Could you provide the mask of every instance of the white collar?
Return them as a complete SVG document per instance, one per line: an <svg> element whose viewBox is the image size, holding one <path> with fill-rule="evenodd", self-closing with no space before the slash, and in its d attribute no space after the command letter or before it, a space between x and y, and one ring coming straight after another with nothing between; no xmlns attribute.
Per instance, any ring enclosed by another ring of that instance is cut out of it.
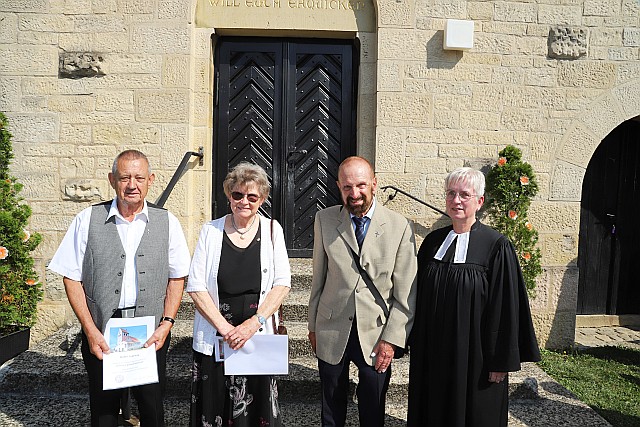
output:
<svg viewBox="0 0 640 427"><path fill-rule="evenodd" d="M454 258L453 263L465 263L468 249L470 232L459 234L455 233L455 231L451 230L441 245L436 254L434 258L441 261L442 260L453 241L456 240L456 245Z"/></svg>
<svg viewBox="0 0 640 427"><path fill-rule="evenodd" d="M124 221L128 222L121 214L118 209L117 204L117 198L113 198L111 206L107 218L107 220L113 216L116 216ZM143 208L139 213L135 214L134 221L139 216L143 216L142 218L147 222L149 221L148 206L145 198Z"/></svg>

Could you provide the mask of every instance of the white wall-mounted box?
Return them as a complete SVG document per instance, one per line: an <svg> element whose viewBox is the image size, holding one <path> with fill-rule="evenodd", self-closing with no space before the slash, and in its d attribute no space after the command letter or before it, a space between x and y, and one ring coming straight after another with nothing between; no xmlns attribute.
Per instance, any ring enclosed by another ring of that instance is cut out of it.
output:
<svg viewBox="0 0 640 427"><path fill-rule="evenodd" d="M443 49L448 50L468 50L473 48L474 32L474 21L466 20L447 19L445 24L443 45Z"/></svg>

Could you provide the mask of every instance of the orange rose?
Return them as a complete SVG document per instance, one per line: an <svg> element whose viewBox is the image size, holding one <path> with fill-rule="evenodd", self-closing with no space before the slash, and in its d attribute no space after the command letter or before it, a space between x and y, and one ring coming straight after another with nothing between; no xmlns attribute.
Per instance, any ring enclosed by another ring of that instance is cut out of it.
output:
<svg viewBox="0 0 640 427"><path fill-rule="evenodd" d="M522 256L525 261L529 261L531 258L531 254L528 252L524 252L522 255Z"/></svg>
<svg viewBox="0 0 640 427"><path fill-rule="evenodd" d="M0 260L2 260L6 259L9 253L7 248L0 246Z"/></svg>
<svg viewBox="0 0 640 427"><path fill-rule="evenodd" d="M498 161L498 166L503 166L507 163L507 159L504 157L500 157Z"/></svg>
<svg viewBox="0 0 640 427"><path fill-rule="evenodd" d="M523 175L523 176L520 177L520 181L521 185L529 185L529 179L528 177Z"/></svg>
<svg viewBox="0 0 640 427"><path fill-rule="evenodd" d="M23 229L23 237L22 235L23 242L24 242L28 241L30 237L30 232L25 229Z"/></svg>
<svg viewBox="0 0 640 427"><path fill-rule="evenodd" d="M530 232L533 228L533 227L531 223L527 221L525 224L525 226Z"/></svg>
<svg viewBox="0 0 640 427"><path fill-rule="evenodd" d="M513 220L517 219L518 215L517 215L516 211L512 210L509 210L508 215L509 218Z"/></svg>
<svg viewBox="0 0 640 427"><path fill-rule="evenodd" d="M36 284L37 282L36 280L32 279L27 279L25 282L27 285L32 286Z"/></svg>

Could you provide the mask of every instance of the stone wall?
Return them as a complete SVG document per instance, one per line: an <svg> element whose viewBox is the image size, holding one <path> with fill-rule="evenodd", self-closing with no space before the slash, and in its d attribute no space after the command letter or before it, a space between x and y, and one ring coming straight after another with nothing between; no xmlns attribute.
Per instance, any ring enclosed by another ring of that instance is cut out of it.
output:
<svg viewBox="0 0 640 427"><path fill-rule="evenodd" d="M379 79L376 166L381 183L396 185L443 209L442 184L445 174L456 167L466 165L480 167L495 163L498 151L510 143L522 149L524 160L531 163L538 176L540 191L531 208L531 221L539 231L544 273L538 280L537 295L531 301L535 324L541 344L552 348L573 344L578 282L577 260L582 179L591 156L602 139L621 122L640 115L640 72L638 30L640 26L640 3L636 0L565 0L493 1L433 0L395 3L393 7L379 7L378 75L395 77L391 79ZM475 21L474 48L466 53L441 49L445 19L466 19ZM399 196L389 204L417 221L420 237L443 224L438 214Z"/></svg>
<svg viewBox="0 0 640 427"><path fill-rule="evenodd" d="M636 0L399 0L382 0L369 4L376 12L373 32L369 21L355 33L351 27L366 20L349 20L345 31L360 38L361 56L358 101L358 151L375 162L380 185L393 184L442 208L442 180L447 172L461 165L481 167L495 163L498 151L508 144L517 145L537 173L541 190L531 208L532 221L539 231L544 268L532 306L541 345L562 346L572 343L577 291L577 253L582 178L591 155L603 137L622 122L640 114L640 2ZM32 227L46 237L37 254L39 273L46 286L46 299L36 333L45 333L74 318L67 306L61 279L44 270L74 215L89 204L112 197L106 178L116 152L133 146L149 154L157 179L149 199L156 200L185 152L205 147L204 167L194 161L166 204L180 219L192 247L202 223L210 217L213 78L212 34L226 32L224 14L199 25L194 0L3 0L0 4L0 106L11 120L16 156L12 169L25 185L25 198L33 207ZM285 1L251 2L253 14L260 14L259 5L282 5L281 13L268 12L269 26L294 37L302 28L306 37L323 12L311 2L296 2L296 17L306 7L305 18L290 19ZM475 21L474 49L464 52L442 50L445 19L466 19ZM387 204L416 221L419 240L434 226L445 222L434 212L399 195ZM228 25L237 35L256 24L249 13L235 13ZM246 4L245 1L215 2L216 7ZM332 32L313 35L333 37L340 28L331 28Z"/></svg>
<svg viewBox="0 0 640 427"><path fill-rule="evenodd" d="M15 154L12 171L25 186L24 197L34 210L30 226L44 235L44 241L36 252L38 273L45 286L45 302L41 305L39 320L33 334L35 340L74 318L67 304L61 278L45 269L74 215L89 204L114 197L107 178L114 156L123 149L135 148L147 153L157 179L150 191L149 200L154 201L165 187L185 152L206 147L205 155L210 164L210 114L211 96L208 69L209 51L195 52L197 36L193 25L194 3L188 0L7 0L0 3L0 108L10 118ZM194 242L202 222L209 218L210 190L205 169L193 158L192 167L176 187L166 205L181 221L190 241Z"/></svg>

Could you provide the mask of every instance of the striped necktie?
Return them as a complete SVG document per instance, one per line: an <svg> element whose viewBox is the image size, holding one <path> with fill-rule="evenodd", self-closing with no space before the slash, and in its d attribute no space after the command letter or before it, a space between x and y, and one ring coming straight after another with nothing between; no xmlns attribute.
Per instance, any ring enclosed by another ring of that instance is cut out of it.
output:
<svg viewBox="0 0 640 427"><path fill-rule="evenodd" d="M360 249L361 249L365 236L365 226L367 219L367 217L361 217L363 218L355 217L354 215L353 219L354 223L355 223L356 227L355 233L357 242Z"/></svg>

